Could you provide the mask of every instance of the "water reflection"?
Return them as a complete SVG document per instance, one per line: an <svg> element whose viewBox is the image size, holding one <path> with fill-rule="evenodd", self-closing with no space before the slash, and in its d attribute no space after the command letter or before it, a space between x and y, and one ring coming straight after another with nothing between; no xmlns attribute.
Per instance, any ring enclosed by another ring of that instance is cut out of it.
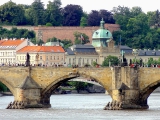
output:
<svg viewBox="0 0 160 120"><path fill-rule="evenodd" d="M159 120L160 114L160 103L159 99L160 97L158 93L153 93L149 98L148 103L150 107L149 109L145 110L131 110L111 111L103 110L103 108L111 99L109 95L101 94L78 94L58 95L52 95L51 97L51 101L52 107L48 109L27 109L25 110L5 109L10 102L14 100L13 96L10 96L0 97L0 120L36 120L34 119L41 120L92 120L141 120L145 118L145 120Z"/></svg>

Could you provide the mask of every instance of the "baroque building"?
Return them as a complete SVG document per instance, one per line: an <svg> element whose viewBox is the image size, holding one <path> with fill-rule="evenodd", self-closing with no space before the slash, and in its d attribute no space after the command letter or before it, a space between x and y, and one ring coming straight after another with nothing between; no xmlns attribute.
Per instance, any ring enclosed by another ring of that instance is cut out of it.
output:
<svg viewBox="0 0 160 120"><path fill-rule="evenodd" d="M34 45L29 39L25 39L21 38L23 39L6 39L0 40L0 65L10 65L15 64L17 63L16 56L16 52L26 46L30 45Z"/></svg>
<svg viewBox="0 0 160 120"><path fill-rule="evenodd" d="M33 67L33 65L48 66L52 66L63 65L65 61L65 53L64 49L60 46L26 46L21 49L17 51L17 57L16 59L19 64L25 64L26 60L26 54L29 53L30 57L30 63Z"/></svg>

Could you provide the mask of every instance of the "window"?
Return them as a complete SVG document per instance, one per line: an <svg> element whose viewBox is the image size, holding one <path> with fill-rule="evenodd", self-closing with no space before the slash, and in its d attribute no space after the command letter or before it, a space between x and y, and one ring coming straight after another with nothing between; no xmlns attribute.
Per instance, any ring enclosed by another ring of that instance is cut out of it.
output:
<svg viewBox="0 0 160 120"><path fill-rule="evenodd" d="M42 56L40 56L40 60L42 60Z"/></svg>

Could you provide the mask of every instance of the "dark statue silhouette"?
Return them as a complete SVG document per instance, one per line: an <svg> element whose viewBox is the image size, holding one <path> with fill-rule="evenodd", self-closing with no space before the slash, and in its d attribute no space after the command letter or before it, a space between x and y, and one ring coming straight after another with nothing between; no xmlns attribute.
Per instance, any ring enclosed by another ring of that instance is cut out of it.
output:
<svg viewBox="0 0 160 120"><path fill-rule="evenodd" d="M28 52L26 55L26 67L30 66L30 56Z"/></svg>

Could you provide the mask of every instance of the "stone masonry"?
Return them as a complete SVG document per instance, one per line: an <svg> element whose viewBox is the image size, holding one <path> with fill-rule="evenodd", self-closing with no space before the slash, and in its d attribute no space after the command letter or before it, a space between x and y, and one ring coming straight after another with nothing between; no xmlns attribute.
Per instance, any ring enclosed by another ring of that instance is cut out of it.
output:
<svg viewBox="0 0 160 120"><path fill-rule="evenodd" d="M107 104L104 109L110 110L131 109L144 109L148 108L147 100L150 95L160 84L160 69L158 68L132 68L128 66L123 67L117 66L116 67L98 68L67 68L61 67L63 68L43 67L0 67L0 81L8 87L14 96L14 101L9 104L7 108L10 109L32 108L43 107L47 108L51 107L50 102L50 97L53 91L64 82L70 79L78 77L89 78L101 84L111 97L112 101Z"/></svg>

